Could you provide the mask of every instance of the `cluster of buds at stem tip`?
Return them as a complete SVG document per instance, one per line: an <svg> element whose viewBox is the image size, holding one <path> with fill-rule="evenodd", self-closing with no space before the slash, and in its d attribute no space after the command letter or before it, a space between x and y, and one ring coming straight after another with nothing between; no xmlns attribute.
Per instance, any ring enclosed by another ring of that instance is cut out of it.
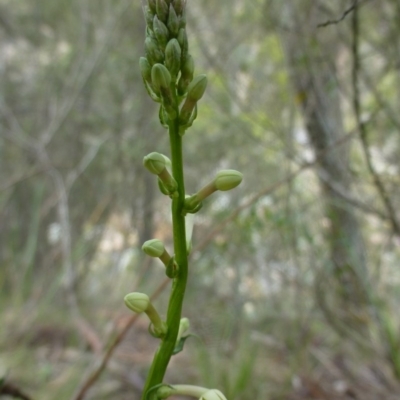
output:
<svg viewBox="0 0 400 400"><path fill-rule="evenodd" d="M167 327L166 322L162 321L157 311L152 304L149 298L146 294L135 292L127 294L124 298L124 301L127 307L136 313L140 313L145 312L149 318L153 327L154 336L161 338L164 337L167 332Z"/></svg>
<svg viewBox="0 0 400 400"><path fill-rule="evenodd" d="M143 161L143 165L153 174L157 175L159 179L159 186L162 193L168 195L172 196L176 192L178 187L177 183L170 173L167 168L171 165L171 161L166 156L156 152L153 152L144 157Z"/></svg>
<svg viewBox="0 0 400 400"><path fill-rule="evenodd" d="M199 399L200 400L227 400L223 393L216 389L209 389L202 387L195 386L189 385L162 385L157 391L157 399L165 399L173 395L178 395L191 396Z"/></svg>
<svg viewBox="0 0 400 400"><path fill-rule="evenodd" d="M223 191L227 191L232 189L236 187L241 183L243 176L241 173L235 170L223 170L218 172L214 179L195 194L191 196L189 196L185 199L184 208L186 212L191 213L196 213L200 208L203 200L209 196L213 193L218 190Z"/></svg>
<svg viewBox="0 0 400 400"><path fill-rule="evenodd" d="M192 57L189 53L189 47L186 29L186 0L147 0L144 10L145 18L147 23L145 45L145 57L140 57L140 69L146 89L153 100L162 103L162 115L166 114L171 119L176 119L178 111L182 132L190 126L196 117L196 104L203 95L208 81L204 75L200 75L193 80L194 74L194 62ZM186 95L186 100L179 113L177 108Z"/></svg>
<svg viewBox="0 0 400 400"><path fill-rule="evenodd" d="M171 278L175 277L178 270L178 267L175 261L174 257L171 257L168 252L165 248L163 242L157 239L152 239L145 242L142 247L142 250L148 255L155 258L159 258L162 261L166 268L166 275Z"/></svg>

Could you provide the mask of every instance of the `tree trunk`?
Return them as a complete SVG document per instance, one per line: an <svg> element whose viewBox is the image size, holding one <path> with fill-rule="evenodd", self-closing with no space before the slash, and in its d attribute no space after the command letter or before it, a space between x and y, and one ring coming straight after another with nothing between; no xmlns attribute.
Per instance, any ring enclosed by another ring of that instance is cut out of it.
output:
<svg viewBox="0 0 400 400"><path fill-rule="evenodd" d="M327 28L317 28L318 23L325 21L326 17L313 1L304 0L295 3L286 1L284 11L289 27L282 35L290 76L296 97L300 105L310 143L319 161L317 167L325 208L325 215L329 222L326 237L329 244L334 275L337 279L338 294L342 301L356 309L365 303L365 284L367 277L365 254L360 226L351 206L345 202L335 188L339 187L343 193L351 194L351 178L348 172L349 166L349 142L337 144L344 136L344 132L335 64L338 53L338 46L332 31L328 32Z"/></svg>

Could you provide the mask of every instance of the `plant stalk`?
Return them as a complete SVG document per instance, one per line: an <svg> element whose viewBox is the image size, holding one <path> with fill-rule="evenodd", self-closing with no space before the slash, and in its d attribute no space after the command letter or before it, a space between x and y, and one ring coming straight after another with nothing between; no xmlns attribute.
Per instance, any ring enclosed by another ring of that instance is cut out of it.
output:
<svg viewBox="0 0 400 400"><path fill-rule="evenodd" d="M164 376L175 346L178 334L181 316L182 306L186 287L188 272L188 258L186 245L185 224L185 218L183 214L183 210L185 195L183 166L182 143L182 138L179 133L179 116L169 122L169 131L172 168L173 176L178 185L178 195L172 199L172 217L175 260L178 266L178 272L172 283L172 289L169 301L167 315L167 321L168 330L155 354L145 385L142 396L142 400L146 400L146 393L153 387L163 382Z"/></svg>

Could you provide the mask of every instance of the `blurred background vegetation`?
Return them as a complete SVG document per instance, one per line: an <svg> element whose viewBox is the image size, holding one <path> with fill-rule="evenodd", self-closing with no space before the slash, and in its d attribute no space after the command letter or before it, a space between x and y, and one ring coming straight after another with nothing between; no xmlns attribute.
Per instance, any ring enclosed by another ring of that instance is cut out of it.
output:
<svg viewBox="0 0 400 400"><path fill-rule="evenodd" d="M189 383L221 389L230 400L393 399L400 398L400 289L400 177L400 3L396 0L289 0L188 1L188 33L197 73L207 73L210 85L199 107L199 117L185 138L186 189L191 194L222 168L235 168L244 173L244 183L233 192L216 194L195 217L194 244L184 316L190 317L193 331L200 339L189 338L184 351L174 357L167 375L168 383ZM169 200L159 194L154 177L142 168L142 157L153 150L169 154L166 132L159 125L156 105L146 96L137 62L143 53L144 21L139 0L0 0L0 310L0 397L24 392L27 400L138 399L157 341L147 334L147 320L140 318L133 324L122 300L126 293L137 290L152 294L165 278L161 264L142 255L140 248L144 240L156 237L171 245ZM133 325L83 398L78 394L112 342L128 323ZM169 286L157 293L156 305L164 314Z"/></svg>

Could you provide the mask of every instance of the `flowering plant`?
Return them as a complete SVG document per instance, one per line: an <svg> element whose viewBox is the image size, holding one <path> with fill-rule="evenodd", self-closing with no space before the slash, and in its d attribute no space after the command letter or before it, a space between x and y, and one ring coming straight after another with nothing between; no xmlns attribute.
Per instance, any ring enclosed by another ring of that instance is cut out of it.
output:
<svg viewBox="0 0 400 400"><path fill-rule="evenodd" d="M204 200L214 192L218 190L224 191L232 189L239 185L242 179L242 174L234 170L221 170L212 181L191 196L185 194L182 143L185 132L193 123L197 116L197 104L204 94L207 84L207 77L203 75L194 76L194 61L190 54L186 28L186 0L148 0L144 7L144 13L146 21L145 57L140 57L140 67L145 87L151 98L160 105L159 116L162 126L168 129L170 142L171 160L163 154L153 152L144 157L144 166L151 173L157 176L160 191L171 198L172 227L174 246L174 255L170 255L161 241L155 238L144 243L142 249L147 255L158 258L163 262L167 276L173 280L168 306L166 321L162 319L150 301L148 296L142 293L131 293L125 296L125 304L134 312L145 312L151 321L150 333L161 341L154 357L143 391L142 400L165 399L172 395L189 395L204 400L227 400L219 390L187 385L170 385L162 383L171 357L180 350L183 336L189 327L189 319L180 318L188 274L188 256L191 246L191 229L185 229L185 220L188 213L194 214L200 210Z"/></svg>

